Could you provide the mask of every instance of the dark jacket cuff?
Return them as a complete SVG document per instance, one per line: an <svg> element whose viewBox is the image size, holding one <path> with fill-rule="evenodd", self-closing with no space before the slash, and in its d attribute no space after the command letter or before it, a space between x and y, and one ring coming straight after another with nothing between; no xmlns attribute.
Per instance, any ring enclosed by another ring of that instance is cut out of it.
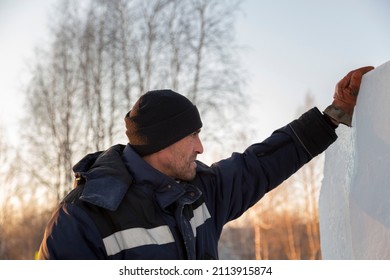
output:
<svg viewBox="0 0 390 280"><path fill-rule="evenodd" d="M331 126L324 116L318 109L319 108L314 107L305 113L299 118L290 123L289 125L299 140L311 157L314 157L326 150L337 138L334 127Z"/></svg>

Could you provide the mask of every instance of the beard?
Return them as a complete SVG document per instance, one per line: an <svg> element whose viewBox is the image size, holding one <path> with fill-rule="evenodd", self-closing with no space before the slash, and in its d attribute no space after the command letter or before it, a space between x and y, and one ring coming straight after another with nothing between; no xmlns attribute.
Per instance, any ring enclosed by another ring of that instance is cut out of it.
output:
<svg viewBox="0 0 390 280"><path fill-rule="evenodd" d="M175 172L174 171L175 175L174 177L176 180L185 181L190 181L194 179L196 175L196 169L197 165L195 161L192 161L187 164L179 166L177 166L174 168Z"/></svg>

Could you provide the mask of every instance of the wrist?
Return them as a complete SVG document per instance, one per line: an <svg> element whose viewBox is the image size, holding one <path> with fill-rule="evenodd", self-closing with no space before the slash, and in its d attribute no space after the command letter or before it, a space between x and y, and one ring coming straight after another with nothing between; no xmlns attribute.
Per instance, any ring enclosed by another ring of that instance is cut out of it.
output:
<svg viewBox="0 0 390 280"><path fill-rule="evenodd" d="M339 125L341 123L336 120L325 114L323 114L323 116L327 123L334 129L336 129Z"/></svg>
<svg viewBox="0 0 390 280"><path fill-rule="evenodd" d="M324 115L328 116L330 120L333 123L338 126L340 122L341 123L344 124L350 127L351 127L352 119L352 111L350 114L345 112L345 111L337 107L332 104L333 105L330 105L323 111Z"/></svg>

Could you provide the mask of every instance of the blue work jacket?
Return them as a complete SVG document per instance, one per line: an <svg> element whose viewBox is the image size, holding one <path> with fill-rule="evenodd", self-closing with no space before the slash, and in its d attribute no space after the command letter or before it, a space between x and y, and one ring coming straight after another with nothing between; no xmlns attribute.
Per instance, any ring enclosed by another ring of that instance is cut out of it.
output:
<svg viewBox="0 0 390 280"><path fill-rule="evenodd" d="M74 167L77 185L66 197L56 210L47 226L39 254L40 259L218 259L218 242L224 225L242 214L268 192L279 185L311 159L323 151L337 138L334 129L318 109L313 108L286 126L277 130L263 142L251 145L242 153L234 153L228 158L208 166L198 161L196 178L190 182L178 182L156 170L148 164L128 145L116 145L105 151L87 155Z"/></svg>

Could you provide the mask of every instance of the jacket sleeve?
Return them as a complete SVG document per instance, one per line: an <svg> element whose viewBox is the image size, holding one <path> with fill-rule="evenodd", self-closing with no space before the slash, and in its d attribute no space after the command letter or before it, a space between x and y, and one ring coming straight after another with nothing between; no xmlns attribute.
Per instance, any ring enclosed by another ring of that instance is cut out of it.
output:
<svg viewBox="0 0 390 280"><path fill-rule="evenodd" d="M76 205L72 204L62 203L54 213L48 224L39 250L38 257L40 259L77 260L86 259L84 260L104 259L107 257L102 239L95 225L86 213Z"/></svg>
<svg viewBox="0 0 390 280"><path fill-rule="evenodd" d="M242 153L234 153L231 157L216 163L211 166L213 170L213 176L208 176L208 182L203 182L205 195L209 210L211 207L217 226L217 230L221 230L225 223L238 217L268 192L279 185L314 157L323 151L337 139L334 128L329 124L323 115L317 108L313 108L286 126L273 132L271 136L264 141L250 146Z"/></svg>

